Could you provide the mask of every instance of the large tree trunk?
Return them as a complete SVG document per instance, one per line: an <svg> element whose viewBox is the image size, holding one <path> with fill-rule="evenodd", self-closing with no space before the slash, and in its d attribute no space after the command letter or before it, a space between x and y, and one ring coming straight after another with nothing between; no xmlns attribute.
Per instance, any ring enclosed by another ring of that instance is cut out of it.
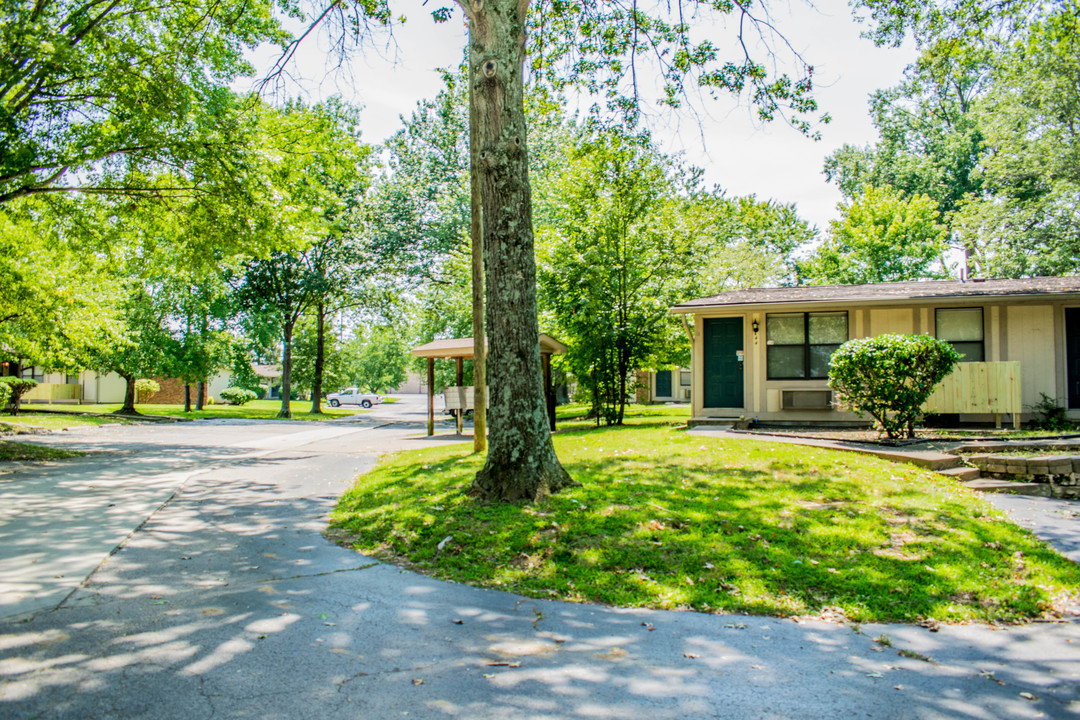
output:
<svg viewBox="0 0 1080 720"><path fill-rule="evenodd" d="M197 382L196 401L196 411L202 411L204 408L206 397L206 382L201 380Z"/></svg>
<svg viewBox="0 0 1080 720"><path fill-rule="evenodd" d="M325 358L325 303L319 302L316 307L317 329L317 336L316 353L312 386L312 399L311 414L322 414L321 405L321 399Z"/></svg>
<svg viewBox="0 0 1080 720"><path fill-rule="evenodd" d="M139 414L135 408L136 400L136 376L122 373L118 373L125 381L125 398L122 408L116 411L116 414L135 415Z"/></svg>
<svg viewBox="0 0 1080 720"><path fill-rule="evenodd" d="M276 416L278 418L291 419L290 397L291 393L291 357L293 330L293 323L287 323L283 329L283 346L281 388L281 407Z"/></svg>
<svg viewBox="0 0 1080 720"><path fill-rule="evenodd" d="M191 412L191 388L189 382L185 381L184 384L184 412L187 413Z"/></svg>
<svg viewBox="0 0 1080 720"><path fill-rule="evenodd" d="M472 117L477 126L478 176L482 209L486 291L486 321L489 342L488 371L492 393L489 399L489 449L485 465L474 480L473 491L483 497L507 500L536 500L574 483L555 455L545 409L538 330L531 192L528 177L523 90L523 70L527 0L466 0L470 24L470 70Z"/></svg>

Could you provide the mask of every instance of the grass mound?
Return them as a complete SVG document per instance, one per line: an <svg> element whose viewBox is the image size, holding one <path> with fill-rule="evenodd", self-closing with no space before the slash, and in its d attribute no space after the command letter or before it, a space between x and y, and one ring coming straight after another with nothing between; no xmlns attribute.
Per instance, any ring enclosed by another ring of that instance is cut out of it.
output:
<svg viewBox="0 0 1080 720"><path fill-rule="evenodd" d="M555 436L556 449L566 468L583 486L562 492L540 505L489 504L465 495L483 459L461 445L404 453L385 460L343 496L331 518L331 535L362 552L440 578L537 597L628 606L777 615L825 615L863 622L934 620L1004 622L1055 616L1080 593L1080 569L952 480L911 467L834 451L746 440L726 440L691 435L673 425L679 413L664 409L635 417L629 427L593 429L586 422Z"/></svg>

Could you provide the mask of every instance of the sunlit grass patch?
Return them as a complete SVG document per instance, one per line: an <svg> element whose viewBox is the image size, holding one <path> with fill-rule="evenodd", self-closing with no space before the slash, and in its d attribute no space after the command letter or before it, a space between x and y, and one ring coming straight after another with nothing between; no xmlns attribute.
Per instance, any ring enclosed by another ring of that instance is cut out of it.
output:
<svg viewBox="0 0 1080 720"><path fill-rule="evenodd" d="M1080 569L952 480L908 466L818 448L692 436L678 427L686 418L661 405L664 415L635 415L630 427L563 430L554 439L565 468L582 484L535 506L481 503L466 495L483 458L458 445L394 455L364 476L342 498L331 519L336 537L347 536L357 550L443 578L540 597L618 605L780 615L840 613L854 621L1014 621L1055 615L1063 597L1080 593Z"/></svg>
<svg viewBox="0 0 1080 720"><path fill-rule="evenodd" d="M84 452L71 450L24 442L0 441L0 462L21 461L46 461L70 458L85 455Z"/></svg>
<svg viewBox="0 0 1080 720"><path fill-rule="evenodd" d="M193 419L216 418L245 419L274 419L282 406L279 400L254 400L242 406L219 404L205 405L203 410L184 412L183 404L137 404L136 409L140 414ZM310 421L321 421L350 416L371 411L352 407L333 408L324 402L321 414L310 414L311 401L291 401L290 408L293 420ZM123 406L119 403L115 404L80 405L70 407L74 411L101 413L107 414L116 412Z"/></svg>

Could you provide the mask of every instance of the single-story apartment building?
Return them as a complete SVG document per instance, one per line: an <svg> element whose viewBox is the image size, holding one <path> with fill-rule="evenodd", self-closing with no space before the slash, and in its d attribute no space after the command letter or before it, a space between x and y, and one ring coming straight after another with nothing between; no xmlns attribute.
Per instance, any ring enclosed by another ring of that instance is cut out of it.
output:
<svg viewBox="0 0 1080 720"><path fill-rule="evenodd" d="M1080 419L1080 277L1043 277L1039 278L904 282L841 286L807 286L735 290L684 302L671 310L683 316L692 341L692 416L695 421L739 417L777 423L838 423L859 421L857 415L836 409L826 380L831 353L846 340L889 333L929 334L949 342L964 355L964 373L953 372L963 383L950 391L954 400L939 401L931 411L956 414L961 422L983 422L1018 413L1028 416L1044 394L1068 408L1071 418ZM987 377L1000 378L1001 388L988 390L990 402L967 403L968 396L981 394L968 386ZM994 404L1010 392L1016 400Z"/></svg>
<svg viewBox="0 0 1080 720"><path fill-rule="evenodd" d="M691 401L692 374L690 368L675 367L666 369L654 370L642 370L637 373L637 386L636 401L640 403L685 403Z"/></svg>
<svg viewBox="0 0 1080 720"><path fill-rule="evenodd" d="M22 398L23 404L111 404L124 402L127 382L115 373L99 373L92 371L84 371L73 373L49 370L40 366L24 365L11 361L0 362L0 375L11 375L34 380L39 384ZM182 382L176 379L157 377L162 391L139 401L153 404L182 403ZM206 393L220 403L220 392L229 385L231 373L217 373L208 384ZM194 402L194 385L191 396Z"/></svg>

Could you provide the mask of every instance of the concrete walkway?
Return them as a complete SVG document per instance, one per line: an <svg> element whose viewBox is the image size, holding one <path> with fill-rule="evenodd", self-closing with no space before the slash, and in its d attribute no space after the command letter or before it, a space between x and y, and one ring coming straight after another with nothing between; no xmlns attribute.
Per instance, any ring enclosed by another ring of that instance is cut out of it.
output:
<svg viewBox="0 0 1080 720"><path fill-rule="evenodd" d="M462 718L481 720L681 720L703 718L1074 718L1080 716L1080 623L1012 627L944 626L937 632L916 626L845 626L830 622L621 609L536 600L432 580L334 546L322 537L326 514L343 488L382 451L455 439L426 440L399 407L399 420L382 425L375 419L319 426L297 423L194 423L49 436L49 441L103 453L46 467L28 466L0 480L0 505L19 494L24 522L6 538L13 543L47 529L55 539L71 528L114 519L107 501L68 522L62 507L99 490L90 475L114 472L109 497L122 500L151 478L176 473L172 499L162 506L59 605L0 623L0 718L252 718L311 719ZM48 508L49 481L65 484ZM33 515L50 511L49 521L30 525ZM891 648L872 641L888 634Z"/></svg>

